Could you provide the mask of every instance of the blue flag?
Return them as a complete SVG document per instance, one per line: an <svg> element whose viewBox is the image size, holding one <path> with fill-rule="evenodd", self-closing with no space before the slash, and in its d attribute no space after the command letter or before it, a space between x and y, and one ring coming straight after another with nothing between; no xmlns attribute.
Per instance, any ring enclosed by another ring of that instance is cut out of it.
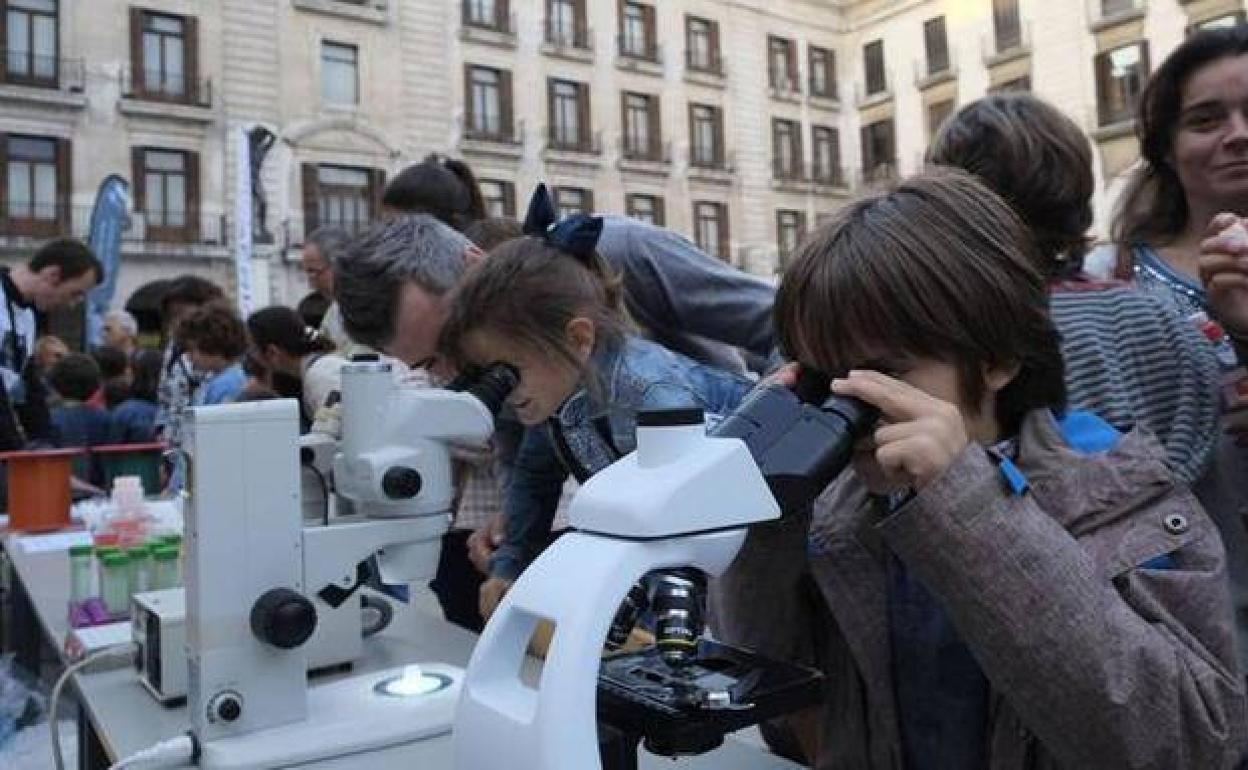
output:
<svg viewBox="0 0 1248 770"><path fill-rule="evenodd" d="M118 174L110 174L101 183L92 211L88 236L88 245L100 262L104 270L103 280L88 294L86 321L86 341L89 347L99 345L102 339L103 320L115 295L120 262L122 232L129 228L129 183Z"/></svg>

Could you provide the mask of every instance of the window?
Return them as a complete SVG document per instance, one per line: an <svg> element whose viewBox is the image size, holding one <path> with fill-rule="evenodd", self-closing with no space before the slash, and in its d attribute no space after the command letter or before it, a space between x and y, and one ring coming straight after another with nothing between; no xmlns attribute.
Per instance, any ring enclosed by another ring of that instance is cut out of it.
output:
<svg viewBox="0 0 1248 770"><path fill-rule="evenodd" d="M654 61L658 59L655 24L655 9L651 6L636 2L625 1L621 6L620 29L620 52L622 56L645 59Z"/></svg>
<svg viewBox="0 0 1248 770"><path fill-rule="evenodd" d="M864 56L864 68L866 87L867 96L883 93L888 89L885 67L883 40L875 40L865 45L863 50Z"/></svg>
<svg viewBox="0 0 1248 770"><path fill-rule="evenodd" d="M591 214L593 210L593 196L590 190L581 188L563 187L555 187L554 192L554 200L558 215L561 218L577 214Z"/></svg>
<svg viewBox="0 0 1248 770"><path fill-rule="evenodd" d="M694 203L694 230L695 242L699 249L706 253L726 261L730 258L730 249L729 226L726 204L715 202L699 201Z"/></svg>
<svg viewBox="0 0 1248 770"><path fill-rule="evenodd" d="M513 135L511 72L486 67L468 65L465 72L466 84L466 118L467 134L476 138L497 139L511 139Z"/></svg>
<svg viewBox="0 0 1248 770"><path fill-rule="evenodd" d="M1013 92L1020 92L1025 93L1031 91L1031 80L1029 75L1025 75L1010 80L1004 81L988 89L988 93L995 94Z"/></svg>
<svg viewBox="0 0 1248 770"><path fill-rule="evenodd" d="M327 104L342 105L355 105L359 104L358 83L358 51L356 46L325 41L321 47L322 87L322 98Z"/></svg>
<svg viewBox="0 0 1248 770"><path fill-rule="evenodd" d="M5 58L3 64L5 79L9 81L39 85L55 84L58 76L58 61L57 0L8 0L6 13L3 23L5 31ZM0 9L7 4L0 3Z"/></svg>
<svg viewBox="0 0 1248 770"><path fill-rule="evenodd" d="M924 23L924 35L927 64L927 75L932 75L948 71L950 67L950 62L946 29L944 16L940 16L929 20Z"/></svg>
<svg viewBox="0 0 1248 770"><path fill-rule="evenodd" d="M1244 23L1246 17L1245 12L1240 11L1211 18L1188 26L1186 33L1189 36L1198 31L1213 29L1219 29L1232 28Z"/></svg>
<svg viewBox="0 0 1248 770"><path fill-rule="evenodd" d="M835 58L833 51L811 45L808 50L809 78L809 91L811 95L833 99L837 97Z"/></svg>
<svg viewBox="0 0 1248 770"><path fill-rule="evenodd" d="M516 212L515 205L515 192L514 185L510 182L485 179L481 179L479 184L485 203L486 214L490 217L514 217Z"/></svg>
<svg viewBox="0 0 1248 770"><path fill-rule="evenodd" d="M927 128L929 141L933 140L940 128L953 112L955 105L954 100L944 100L929 104L926 109L927 117Z"/></svg>
<svg viewBox="0 0 1248 770"><path fill-rule="evenodd" d="M0 134L0 168L3 172L3 194L0 198L0 226L6 232L31 236L52 235L69 226L69 140L11 134L7 136Z"/></svg>
<svg viewBox="0 0 1248 770"><path fill-rule="evenodd" d="M151 12L139 9L131 9L132 58L131 89L135 95L143 98L194 103L203 103L207 94L201 94L197 76L197 19Z"/></svg>
<svg viewBox="0 0 1248 770"><path fill-rule="evenodd" d="M554 45L571 46L585 49L589 48L585 0L548 0L547 9L546 41Z"/></svg>
<svg viewBox="0 0 1248 770"><path fill-rule="evenodd" d="M550 141L551 146L561 149L584 151L590 150L589 109L589 97L587 84L551 79L549 83Z"/></svg>
<svg viewBox="0 0 1248 770"><path fill-rule="evenodd" d="M623 107L624 141L624 154L627 159L660 160L662 155L658 97L627 92L622 95Z"/></svg>
<svg viewBox="0 0 1248 770"><path fill-rule="evenodd" d="M1095 67L1098 103L1099 125L1106 125L1132 119L1136 104L1148 73L1148 55L1147 42L1137 42L1097 55L1095 59Z"/></svg>
<svg viewBox="0 0 1248 770"><path fill-rule="evenodd" d="M147 241L187 242L197 240L199 231L199 161L197 153L153 148L134 148L133 155L135 200L134 209L144 214Z"/></svg>
<svg viewBox="0 0 1248 770"><path fill-rule="evenodd" d="M664 226L664 200L659 196L644 194L631 194L626 197L626 211L628 216L643 222L658 226Z"/></svg>
<svg viewBox="0 0 1248 770"><path fill-rule="evenodd" d="M690 162L694 167L715 168L722 167L724 162L722 111L718 107L692 103L689 108L690 116Z"/></svg>
<svg viewBox="0 0 1248 770"><path fill-rule="evenodd" d="M353 235L364 232L376 218L380 207L380 199L385 180L383 170L324 164L304 164L302 172L305 234L320 226L331 225L339 227Z"/></svg>
<svg viewBox="0 0 1248 770"><path fill-rule="evenodd" d="M1131 10L1135 7L1135 0L1101 0L1100 5L1101 18L1106 19L1125 13Z"/></svg>
<svg viewBox="0 0 1248 770"><path fill-rule="evenodd" d="M770 84L774 90L789 92L798 90L797 67L794 41L770 35L768 39L768 60Z"/></svg>
<svg viewBox="0 0 1248 770"><path fill-rule="evenodd" d="M839 185L843 184L841 172L839 140L839 131L835 128L815 125L812 129L812 169L814 181L824 184Z"/></svg>
<svg viewBox="0 0 1248 770"><path fill-rule="evenodd" d="M804 212L792 210L778 210L776 214L777 228L777 240L779 260L779 266L782 270L787 266L789 260L806 235L806 216Z"/></svg>
<svg viewBox="0 0 1248 770"><path fill-rule="evenodd" d="M800 126L797 122L783 119L773 119L773 177L782 180L793 180L802 178L802 154Z"/></svg>
<svg viewBox="0 0 1248 770"><path fill-rule="evenodd" d="M722 74L722 65L719 47L719 28L717 22L693 16L686 16L686 67L695 71Z"/></svg>
<svg viewBox="0 0 1248 770"><path fill-rule="evenodd" d="M891 177L895 170L895 154L894 125L890 118L861 127L863 175L866 182L880 181Z"/></svg>
<svg viewBox="0 0 1248 770"><path fill-rule="evenodd" d="M506 31L509 26L508 22L509 12L507 0L463 0L463 21L467 25L502 31Z"/></svg>
<svg viewBox="0 0 1248 770"><path fill-rule="evenodd" d="M1022 44L1021 24L1018 0L993 0L993 21L996 50L999 54L1020 48Z"/></svg>

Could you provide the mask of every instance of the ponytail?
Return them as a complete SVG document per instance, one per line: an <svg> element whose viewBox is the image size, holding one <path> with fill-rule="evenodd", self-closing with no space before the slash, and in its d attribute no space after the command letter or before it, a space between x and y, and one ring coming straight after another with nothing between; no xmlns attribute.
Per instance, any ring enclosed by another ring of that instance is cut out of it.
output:
<svg viewBox="0 0 1248 770"><path fill-rule="evenodd" d="M303 321L293 309L283 306L272 306L255 312L247 320L248 331L254 345L262 350L269 345L274 345L285 353L294 356L303 356L315 353L324 353L334 351L335 345L317 329L305 325Z"/></svg>

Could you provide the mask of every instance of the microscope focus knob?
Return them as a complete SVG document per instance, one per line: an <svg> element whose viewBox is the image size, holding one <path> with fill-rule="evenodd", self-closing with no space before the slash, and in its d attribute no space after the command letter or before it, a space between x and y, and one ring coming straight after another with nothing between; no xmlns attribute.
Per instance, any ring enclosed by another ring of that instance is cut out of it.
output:
<svg viewBox="0 0 1248 770"><path fill-rule="evenodd" d="M303 644L312 634L316 626L317 618L314 606L302 593L286 588L276 588L268 591L257 600L250 613L250 623L252 631L258 639L281 649L294 649Z"/></svg>
<svg viewBox="0 0 1248 770"><path fill-rule="evenodd" d="M413 468L402 466L396 466L388 469L383 475L381 484L382 490L389 499L409 499L414 497L420 492L422 485L422 479L419 472Z"/></svg>

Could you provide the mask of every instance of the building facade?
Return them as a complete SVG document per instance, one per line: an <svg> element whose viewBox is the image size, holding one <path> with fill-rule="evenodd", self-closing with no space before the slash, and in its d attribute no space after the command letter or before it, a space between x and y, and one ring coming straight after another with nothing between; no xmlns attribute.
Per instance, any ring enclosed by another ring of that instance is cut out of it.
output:
<svg viewBox="0 0 1248 770"><path fill-rule="evenodd" d="M296 301L306 291L296 258L305 233L321 223L359 230L380 216L380 191L395 171L433 151L466 159L478 173L492 212L519 216L536 181L550 183L561 209L623 212L677 229L715 255L762 275L773 275L809 229L870 182L918 169L931 133L958 106L996 89L1028 89L1060 106L1093 137L1098 175L1097 229L1103 236L1111 201L1136 156L1130 115L1148 70L1197 26L1243 20L1241 0L703 0L0 0L0 260L21 259L43 240L61 234L85 236L95 191L110 173L130 180L134 213L125 238L118 304L147 280L195 271L231 286L238 155L243 130L260 127L251 148L264 158L254 199L254 304Z"/></svg>

